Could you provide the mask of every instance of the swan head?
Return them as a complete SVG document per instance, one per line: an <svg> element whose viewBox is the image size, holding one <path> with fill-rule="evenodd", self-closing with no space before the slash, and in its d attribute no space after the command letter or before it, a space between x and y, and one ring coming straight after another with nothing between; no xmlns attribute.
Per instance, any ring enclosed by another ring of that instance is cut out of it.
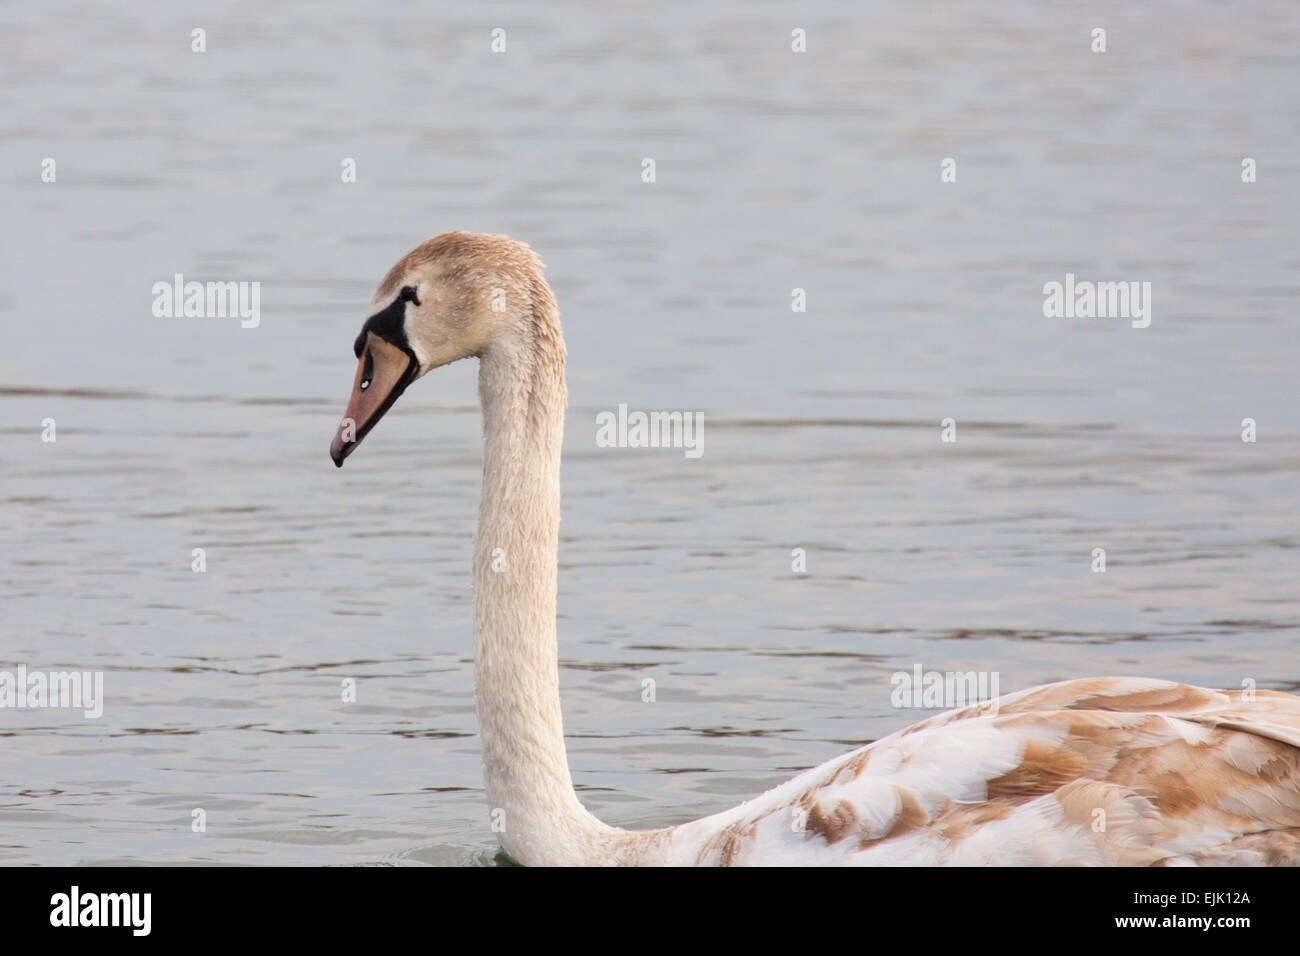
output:
<svg viewBox="0 0 1300 956"><path fill-rule="evenodd" d="M465 358L477 356L527 322L538 287L544 289L540 261L527 245L504 236L449 232L422 243L396 263L380 283L353 347L358 363L350 399L330 449L331 459L339 467L410 384L431 370Z"/></svg>

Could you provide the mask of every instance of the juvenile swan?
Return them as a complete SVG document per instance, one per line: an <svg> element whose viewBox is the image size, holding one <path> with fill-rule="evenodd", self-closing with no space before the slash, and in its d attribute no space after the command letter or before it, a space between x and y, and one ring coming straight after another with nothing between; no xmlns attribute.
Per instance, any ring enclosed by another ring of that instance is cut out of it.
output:
<svg viewBox="0 0 1300 956"><path fill-rule="evenodd" d="M542 264L528 246L507 237L453 232L428 240L401 259L382 280L353 349L359 361L346 414L330 449L339 467L411 382L434 368L477 356L484 446L482 491L473 557L476 704L488 806L504 810L503 848L528 865L983 864L1300 864L1300 698L1276 692L1228 693L1151 679L1097 678L1061 682L1001 697L993 717L974 707L938 715L831 761L729 811L667 829L639 832L609 827L587 811L574 794L565 752L557 674L556 612L560 453L565 404L565 349L555 300L542 274ZM507 570L494 574L491 554L499 547L511 556Z"/></svg>

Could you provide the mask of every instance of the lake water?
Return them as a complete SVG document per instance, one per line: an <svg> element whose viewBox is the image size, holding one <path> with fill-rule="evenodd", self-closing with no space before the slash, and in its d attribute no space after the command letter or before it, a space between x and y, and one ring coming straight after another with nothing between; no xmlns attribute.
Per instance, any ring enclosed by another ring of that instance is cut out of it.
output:
<svg viewBox="0 0 1300 956"><path fill-rule="evenodd" d="M4 210L0 374L0 668L102 670L106 705L98 721L63 710L0 710L0 863L472 863L491 858L472 703L469 564L481 456L473 363L442 369L413 387L341 472L326 453L355 371L351 346L378 278L412 245L449 228L511 233L541 252L562 309L570 356L560 583L561 674L570 759L585 803L613 824L656 826L716 811L929 713L890 706L891 673L923 668L996 671L1002 692L1066 677L1136 673L1228 687L1300 688L1300 427L1297 423L1300 10L1294 3L1043 3L888 5L857 13L841 4L657 4L638 13L585 4L378 7L332 2L132 5L131 11L61 2L0 6L0 159ZM618 406L703 412L706 452L597 448L595 416ZM153 317L153 283L188 278L261 282L261 322ZM1121 318L1044 318L1043 285L1066 277L1152 283L1150 327ZM190 52L192 28L206 29L206 53ZM1093 27L1107 29L1107 52L1091 52ZM506 53L490 51L492 28L506 29ZM792 29L806 29L807 53L791 52ZM357 680L357 702L341 701L343 679Z"/></svg>

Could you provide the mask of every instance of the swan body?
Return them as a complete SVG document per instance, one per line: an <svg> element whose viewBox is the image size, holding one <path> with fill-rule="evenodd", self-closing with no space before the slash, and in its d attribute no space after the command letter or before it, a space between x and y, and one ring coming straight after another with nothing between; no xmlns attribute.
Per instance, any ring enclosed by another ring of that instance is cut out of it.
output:
<svg viewBox="0 0 1300 956"><path fill-rule="evenodd" d="M606 825L584 809L574 792L565 750L559 695L556 624L560 452L565 404L565 350L555 301L533 251L508 237L454 232L435 237L403 257L381 282L354 350L359 361L350 401L330 451L339 467L412 380L461 358L478 357L484 441L483 486L473 552L475 694L487 797L506 852L527 865L1300 865L1300 698L1276 692L1222 692L1158 680L1114 677L1067 681L1006 695L995 702L941 714L805 772L734 809L666 829L633 832Z"/></svg>

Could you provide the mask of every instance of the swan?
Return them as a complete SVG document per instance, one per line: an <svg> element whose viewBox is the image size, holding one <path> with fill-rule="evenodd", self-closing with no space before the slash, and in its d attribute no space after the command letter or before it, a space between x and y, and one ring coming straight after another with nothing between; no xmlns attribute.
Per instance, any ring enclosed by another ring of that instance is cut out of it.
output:
<svg viewBox="0 0 1300 956"><path fill-rule="evenodd" d="M564 743L558 677L556 614L561 441L566 403L565 352L557 306L534 251L507 236L450 232L426 241L397 262L380 283L353 349L358 361L351 397L330 449L339 467L409 385L434 368L477 356L484 450L481 499L472 555L475 696L487 800L505 853L524 865L1117 865L1300 864L1300 697L1265 690L1226 692L1152 679L1117 677L1071 680L1008 694L988 703L938 715L832 760L730 810L664 829L632 831L607 825L586 810L574 792Z"/></svg>

